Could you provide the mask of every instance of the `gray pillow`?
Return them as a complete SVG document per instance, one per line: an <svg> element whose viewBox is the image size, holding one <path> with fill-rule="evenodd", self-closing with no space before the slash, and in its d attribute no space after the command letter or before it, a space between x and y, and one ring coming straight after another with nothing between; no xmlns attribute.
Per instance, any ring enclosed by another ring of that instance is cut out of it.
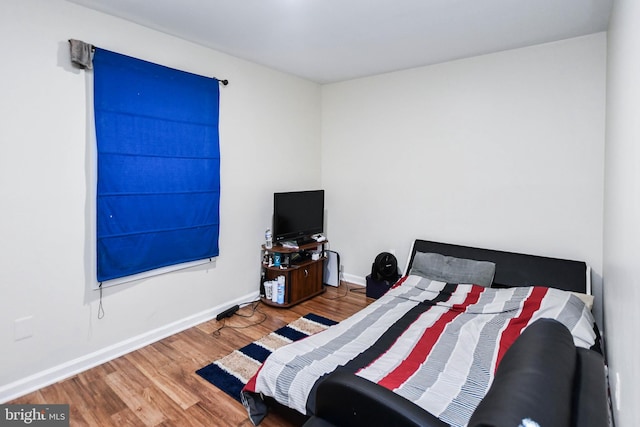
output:
<svg viewBox="0 0 640 427"><path fill-rule="evenodd" d="M414 257L410 274L416 275L430 279L449 283L462 284L474 284L486 287L490 287L492 283L495 272L495 263L490 262L451 257L435 253L425 253L417 252Z"/></svg>

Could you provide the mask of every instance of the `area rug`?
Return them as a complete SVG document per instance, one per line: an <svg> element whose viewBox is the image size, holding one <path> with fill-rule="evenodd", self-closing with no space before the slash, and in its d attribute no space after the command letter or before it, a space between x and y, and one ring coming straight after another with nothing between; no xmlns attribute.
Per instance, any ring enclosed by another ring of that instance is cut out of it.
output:
<svg viewBox="0 0 640 427"><path fill-rule="evenodd" d="M314 314L310 313L244 347L234 351L228 355L196 371L197 374L240 402L240 393L245 384L250 380L269 355L278 348L321 331L339 322Z"/></svg>

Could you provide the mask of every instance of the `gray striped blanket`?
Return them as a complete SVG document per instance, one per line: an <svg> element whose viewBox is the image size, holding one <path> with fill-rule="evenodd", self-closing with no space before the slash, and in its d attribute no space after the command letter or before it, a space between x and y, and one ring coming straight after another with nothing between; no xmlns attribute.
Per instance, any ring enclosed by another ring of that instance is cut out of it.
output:
<svg viewBox="0 0 640 427"><path fill-rule="evenodd" d="M305 414L312 414L316 384L322 377L340 367L389 389L411 401L453 426L464 426L491 384L495 370L507 349L527 326L539 318L553 318L564 324L572 332L576 346L590 348L596 345L593 316L582 301L572 293L545 287L526 287L503 289L486 288L474 285L456 285L433 281L416 276L408 276L405 280L371 305L331 328L275 351L243 389L242 398L252 420L257 426L266 412L261 395L272 397L278 402Z"/></svg>

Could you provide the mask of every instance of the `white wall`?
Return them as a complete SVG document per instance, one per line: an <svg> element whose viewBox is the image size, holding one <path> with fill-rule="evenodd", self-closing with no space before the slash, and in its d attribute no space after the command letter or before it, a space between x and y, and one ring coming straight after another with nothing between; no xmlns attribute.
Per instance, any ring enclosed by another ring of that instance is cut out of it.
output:
<svg viewBox="0 0 640 427"><path fill-rule="evenodd" d="M637 276L640 257L640 82L640 3L635 0L615 0L613 9L608 38L607 121L605 167L604 235L604 281L605 323L610 370L611 388L614 405L614 417L618 427L636 426L640 417L640 369L638 361L640 350L640 314L636 305L640 298L640 281Z"/></svg>
<svg viewBox="0 0 640 427"><path fill-rule="evenodd" d="M606 46L605 32L584 37L323 86L322 91L322 183L327 195L329 222L328 234L332 247L340 253L346 276L359 281L370 272L373 259L381 251L394 251L403 267L412 240L419 238L586 261L593 269L596 294L600 292L602 265L602 224Z"/></svg>
<svg viewBox="0 0 640 427"><path fill-rule="evenodd" d="M210 316L232 303L257 292L259 247L271 214L271 194L275 191L322 187L327 190L327 232L332 248L339 251L348 277L363 279L376 253L393 249L403 264L411 241L417 237L585 260L593 267L597 286L602 272L602 220L606 36L601 34L321 87L61 0L5 0L0 3L0 49L5 59L0 70L0 196L3 203L0 235L0 401L65 374ZM105 318L97 320L98 293L91 290L93 228L91 151L86 103L90 92L86 73L69 66L67 38L78 38L107 49L188 71L230 79L230 86L221 89L221 255L214 264L104 290ZM14 320L31 316L32 338L14 341Z"/></svg>
<svg viewBox="0 0 640 427"><path fill-rule="evenodd" d="M0 401L90 364L216 314L234 302L258 294L260 246L272 217L272 192L295 188L317 188L320 184L320 86L286 75L60 0L3 0L0 4L0 50L4 59L0 72L0 198L2 202L0 237ZM86 106L90 90L86 73L69 66L68 38L76 38L111 50L194 73L230 79L230 85L221 89L221 215L220 256L214 264L105 289L103 303L106 317L98 321L98 291L92 291L93 233L91 150ZM14 320L31 316L32 337L14 341ZM272 167L274 159L288 168Z"/></svg>

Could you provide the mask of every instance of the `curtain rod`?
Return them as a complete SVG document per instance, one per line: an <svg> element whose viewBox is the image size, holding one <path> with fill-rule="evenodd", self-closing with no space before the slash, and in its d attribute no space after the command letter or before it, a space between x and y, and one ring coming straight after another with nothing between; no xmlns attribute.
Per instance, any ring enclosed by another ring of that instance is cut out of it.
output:
<svg viewBox="0 0 640 427"><path fill-rule="evenodd" d="M94 45L78 40L72 39L68 39L70 46L71 62L83 68L91 68L92 56L95 51L96 47ZM230 83L227 79L219 79L213 76L211 77L216 80L225 87ZM88 51L90 51L91 55L88 55Z"/></svg>

